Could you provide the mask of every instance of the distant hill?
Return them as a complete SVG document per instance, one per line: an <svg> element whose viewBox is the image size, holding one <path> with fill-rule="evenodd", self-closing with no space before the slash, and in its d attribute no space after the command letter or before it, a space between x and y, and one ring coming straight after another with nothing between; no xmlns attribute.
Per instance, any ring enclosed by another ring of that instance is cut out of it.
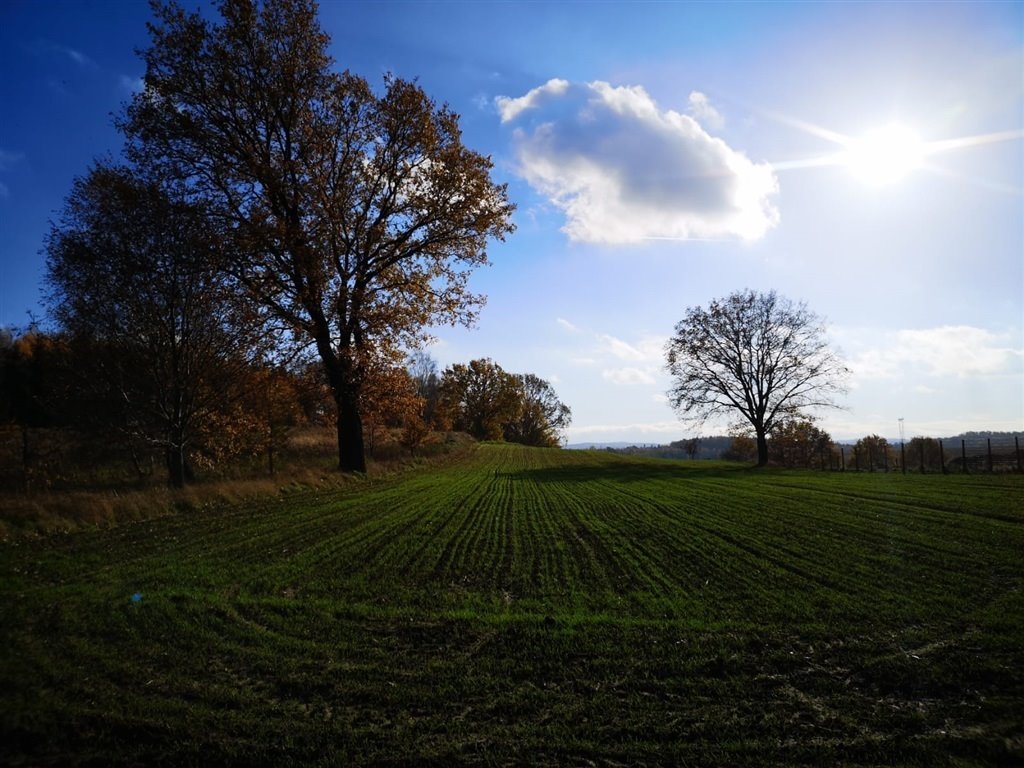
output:
<svg viewBox="0 0 1024 768"><path fill-rule="evenodd" d="M596 449L600 450L609 449L623 449L632 447L651 448L659 447L659 444L649 443L640 443L624 441L618 442L584 442L569 444L565 446L566 449L575 450L589 450Z"/></svg>
<svg viewBox="0 0 1024 768"><path fill-rule="evenodd" d="M596 449L631 455L653 458L678 459L686 459L691 458L684 448L685 441L676 441L670 444L631 443L630 442L578 443L567 445L567 449ZM719 459L730 446L731 438L727 436L710 436L700 438L695 459Z"/></svg>

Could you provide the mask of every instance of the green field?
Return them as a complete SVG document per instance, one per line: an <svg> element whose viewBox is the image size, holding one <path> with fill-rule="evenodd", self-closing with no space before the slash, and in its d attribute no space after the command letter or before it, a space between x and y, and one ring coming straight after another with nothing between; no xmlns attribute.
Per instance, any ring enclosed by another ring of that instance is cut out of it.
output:
<svg viewBox="0 0 1024 768"><path fill-rule="evenodd" d="M603 454L484 445L460 463L367 483L355 491L303 494L90 532L0 544L0 763L12 765L414 765L1020 765L1024 750L1024 477L759 472L711 464L634 460Z"/></svg>

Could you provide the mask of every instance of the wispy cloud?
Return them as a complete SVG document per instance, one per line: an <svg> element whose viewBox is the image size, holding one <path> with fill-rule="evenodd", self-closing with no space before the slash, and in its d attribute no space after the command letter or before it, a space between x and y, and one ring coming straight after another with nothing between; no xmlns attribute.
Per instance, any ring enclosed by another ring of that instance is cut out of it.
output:
<svg viewBox="0 0 1024 768"><path fill-rule="evenodd" d="M69 60L79 67L84 68L95 68L98 66L94 60L78 49L59 43L49 40L38 40L33 44L36 50L45 54L55 54Z"/></svg>
<svg viewBox="0 0 1024 768"><path fill-rule="evenodd" d="M572 323L564 318L558 317L556 320L557 324L567 331L571 333L579 333L579 329Z"/></svg>
<svg viewBox="0 0 1024 768"><path fill-rule="evenodd" d="M688 105L688 113L696 120L705 126L716 129L724 126L724 119L715 107L711 105L706 95L698 91L693 91L689 94Z"/></svg>
<svg viewBox="0 0 1024 768"><path fill-rule="evenodd" d="M13 152L1 149L0 150L0 171L7 170L15 164L25 159L24 153L19 152Z"/></svg>
<svg viewBox="0 0 1024 768"><path fill-rule="evenodd" d="M666 435L678 435L681 430L680 422L673 420L666 421L643 422L624 424L594 424L574 426L569 428L570 441L585 441L588 436L595 435L599 436L606 435L634 434L651 435L653 441Z"/></svg>
<svg viewBox="0 0 1024 768"><path fill-rule="evenodd" d="M517 125L514 134L519 174L566 214L565 231L572 240L609 243L631 243L653 238L682 239L733 238L758 239L777 223L779 215L772 201L778 184L769 164L757 164L709 133L691 116L671 110L662 110L640 86L616 87L601 81L583 84L554 79L518 98L500 97L495 101L503 122ZM699 97L697 103L707 117L713 108Z"/></svg>
<svg viewBox="0 0 1024 768"><path fill-rule="evenodd" d="M121 90L129 94L141 93L145 87L145 83L143 78L120 74L118 80L118 84Z"/></svg>
<svg viewBox="0 0 1024 768"><path fill-rule="evenodd" d="M77 64L81 66L91 66L95 64L91 59L84 54L72 48L64 48L66 54Z"/></svg>
<svg viewBox="0 0 1024 768"><path fill-rule="evenodd" d="M20 152L16 152L0 149L0 172L6 172L25 159L25 155ZM11 196L11 191L9 186L6 182L0 181L0 199L9 199Z"/></svg>
<svg viewBox="0 0 1024 768"><path fill-rule="evenodd" d="M653 336L645 336L634 343L630 343L609 334L598 334L597 339L605 351L622 360L660 364L663 359L666 338Z"/></svg>
<svg viewBox="0 0 1024 768"><path fill-rule="evenodd" d="M654 384L656 379L647 371L636 367L624 367L622 368L606 369L602 371L602 378L615 384L619 385Z"/></svg>

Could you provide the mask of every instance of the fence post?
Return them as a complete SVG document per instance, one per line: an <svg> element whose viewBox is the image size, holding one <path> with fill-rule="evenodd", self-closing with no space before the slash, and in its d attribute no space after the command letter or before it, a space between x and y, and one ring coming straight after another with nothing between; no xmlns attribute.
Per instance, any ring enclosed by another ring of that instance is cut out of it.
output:
<svg viewBox="0 0 1024 768"><path fill-rule="evenodd" d="M925 457L924 440L921 440L919 444L920 450L920 473L923 474L925 473Z"/></svg>
<svg viewBox="0 0 1024 768"><path fill-rule="evenodd" d="M990 473L994 472L993 456L992 453L991 438L987 438L987 447L988 469Z"/></svg>
<svg viewBox="0 0 1024 768"><path fill-rule="evenodd" d="M1015 435L1015 449L1017 468L1018 472L1022 471L1021 455L1019 443L1019 437Z"/></svg>
<svg viewBox="0 0 1024 768"><path fill-rule="evenodd" d="M841 460L841 471L845 472L846 468L845 463L845 447L840 444Z"/></svg>
<svg viewBox="0 0 1024 768"><path fill-rule="evenodd" d="M965 439L961 439L962 457L962 469L963 473L967 473L968 471L966 451L966 443Z"/></svg>
<svg viewBox="0 0 1024 768"><path fill-rule="evenodd" d="M905 476L906 472L906 465L905 444L901 439L900 449L901 447L901 459L900 463L902 472Z"/></svg>
<svg viewBox="0 0 1024 768"><path fill-rule="evenodd" d="M944 449L942 441L938 439L939 450L940 454L940 458L941 470L943 474L947 474L947 469L944 457Z"/></svg>

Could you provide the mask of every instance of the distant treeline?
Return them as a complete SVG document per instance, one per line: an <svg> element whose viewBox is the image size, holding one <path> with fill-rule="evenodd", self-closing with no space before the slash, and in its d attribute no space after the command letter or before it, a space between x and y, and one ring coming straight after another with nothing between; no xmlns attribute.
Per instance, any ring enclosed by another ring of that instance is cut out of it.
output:
<svg viewBox="0 0 1024 768"><path fill-rule="evenodd" d="M666 445L648 446L630 446L618 448L605 448L606 451L628 455L667 459L721 459L729 452L733 442L733 438L729 436L710 436L698 438L674 441ZM695 447L691 440L696 442Z"/></svg>
<svg viewBox="0 0 1024 768"><path fill-rule="evenodd" d="M968 431L954 436L937 438L913 437L901 446L898 440L891 441L877 435L869 435L857 440L833 441L830 436L807 421L791 420L780 424L769 436L770 463L781 466L816 468L890 471L906 467L914 470L943 471L1019 469L1018 444L1024 444L1024 432L990 431ZM728 436L713 436L682 439L663 445L624 446L604 447L609 453L665 459L720 460L751 461L755 456L752 438L744 433Z"/></svg>

